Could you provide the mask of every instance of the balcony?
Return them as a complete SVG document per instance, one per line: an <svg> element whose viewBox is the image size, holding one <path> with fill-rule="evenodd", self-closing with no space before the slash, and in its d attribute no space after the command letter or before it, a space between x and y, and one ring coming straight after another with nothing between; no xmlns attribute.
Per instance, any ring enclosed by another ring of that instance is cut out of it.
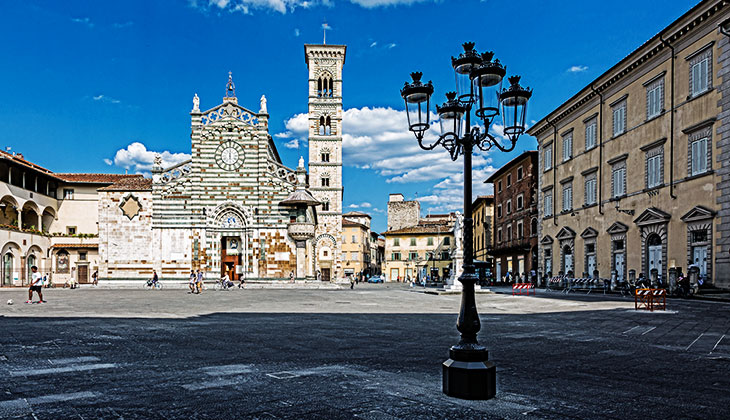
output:
<svg viewBox="0 0 730 420"><path fill-rule="evenodd" d="M289 236L296 241L305 241L314 237L315 231L315 227L313 223L301 222L295 222L289 224L287 228Z"/></svg>
<svg viewBox="0 0 730 420"><path fill-rule="evenodd" d="M504 252L515 251L528 251L532 248L533 244L531 238L536 242L536 236L534 237L526 237L509 240L496 243L495 245L489 253L492 254Z"/></svg>

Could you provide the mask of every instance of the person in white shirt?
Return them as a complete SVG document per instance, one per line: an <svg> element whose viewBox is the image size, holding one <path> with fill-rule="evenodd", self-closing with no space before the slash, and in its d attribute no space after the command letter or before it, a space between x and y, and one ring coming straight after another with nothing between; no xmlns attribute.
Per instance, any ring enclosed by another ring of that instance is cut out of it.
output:
<svg viewBox="0 0 730 420"><path fill-rule="evenodd" d="M32 273L29 291L29 297L27 303L32 303L33 293L34 291L38 293L39 297L39 303L45 303L45 300L43 300L42 290L43 284L43 279L42 275L38 271L37 266L32 266L31 269Z"/></svg>

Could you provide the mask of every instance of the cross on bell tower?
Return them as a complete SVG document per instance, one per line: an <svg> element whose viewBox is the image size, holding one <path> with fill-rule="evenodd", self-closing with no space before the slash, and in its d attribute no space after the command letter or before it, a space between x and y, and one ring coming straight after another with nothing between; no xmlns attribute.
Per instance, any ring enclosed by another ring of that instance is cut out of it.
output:
<svg viewBox="0 0 730 420"><path fill-rule="evenodd" d="M230 102L237 103L237 99L235 93L235 85L232 79L232 73L233 72L229 71L229 76L228 81L226 85L226 92L224 98L223 97L224 102Z"/></svg>

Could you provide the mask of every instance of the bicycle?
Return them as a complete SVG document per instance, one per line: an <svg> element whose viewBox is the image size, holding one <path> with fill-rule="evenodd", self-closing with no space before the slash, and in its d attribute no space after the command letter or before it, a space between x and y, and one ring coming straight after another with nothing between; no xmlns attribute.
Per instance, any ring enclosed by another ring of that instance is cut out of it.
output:
<svg viewBox="0 0 730 420"><path fill-rule="evenodd" d="M163 288L162 283L158 281L148 280L144 283L143 287L144 289L149 290L155 289L160 290Z"/></svg>
<svg viewBox="0 0 730 420"><path fill-rule="evenodd" d="M221 280L217 280L214 287L216 291L221 290L230 290L234 287L234 283L230 280L220 279Z"/></svg>

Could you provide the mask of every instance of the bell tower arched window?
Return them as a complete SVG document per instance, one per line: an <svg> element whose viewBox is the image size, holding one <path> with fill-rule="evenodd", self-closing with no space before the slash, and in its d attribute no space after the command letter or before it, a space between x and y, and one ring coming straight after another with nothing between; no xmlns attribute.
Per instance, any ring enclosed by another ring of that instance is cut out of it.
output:
<svg viewBox="0 0 730 420"><path fill-rule="evenodd" d="M325 117L323 116L321 116L319 120L319 126L317 131L319 135L324 135L325 133Z"/></svg>
<svg viewBox="0 0 730 420"><path fill-rule="evenodd" d="M333 96L333 79L331 78L329 78L329 85L328 96L331 97Z"/></svg>
<svg viewBox="0 0 730 420"><path fill-rule="evenodd" d="M326 117L325 128L325 135L331 135L332 133L331 120L330 116L328 116Z"/></svg>
<svg viewBox="0 0 730 420"><path fill-rule="evenodd" d="M321 77L318 79L317 86L317 96L319 97L323 96L323 81Z"/></svg>

